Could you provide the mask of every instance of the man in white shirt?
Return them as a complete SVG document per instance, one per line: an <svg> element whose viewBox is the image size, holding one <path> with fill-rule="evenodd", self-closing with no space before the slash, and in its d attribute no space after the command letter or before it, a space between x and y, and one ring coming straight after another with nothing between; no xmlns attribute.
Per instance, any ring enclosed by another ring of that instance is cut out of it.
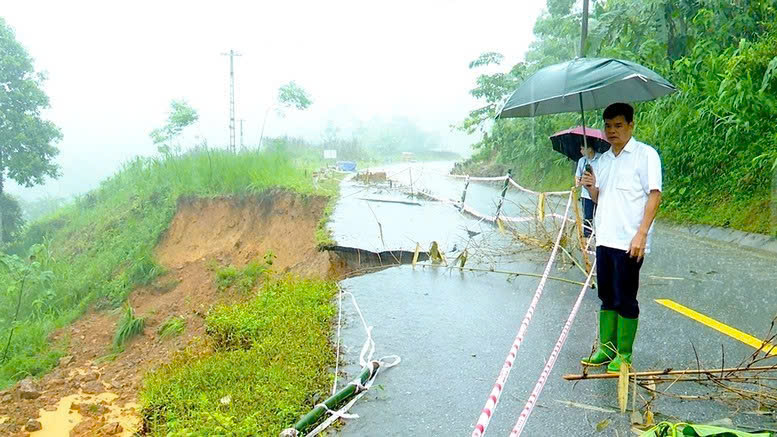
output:
<svg viewBox="0 0 777 437"><path fill-rule="evenodd" d="M597 366L608 363L607 371L617 373L622 365L631 365L633 344L637 328L639 312L638 302L636 298L639 285L639 273L645 253L649 253L654 220L661 200L662 178L660 157L654 148L633 138L633 107L624 103L615 103L604 110L605 133L612 146L599 160L598 166L594 173L585 172L581 181L597 204L597 213L595 218L598 291L599 297L602 302L600 314L600 342L596 352L580 362L586 366Z"/></svg>
<svg viewBox="0 0 777 437"><path fill-rule="evenodd" d="M596 153L592 145L583 143L580 150L583 156L578 160L575 176L576 176L576 185L580 187L582 177L585 171L586 166L590 165L595 173L597 173L596 169L598 160L602 154ZM593 220L595 207L595 203L591 200L590 193L584 188L581 193L581 200L583 208L584 218L584 226L583 233L586 238L590 236L593 225Z"/></svg>

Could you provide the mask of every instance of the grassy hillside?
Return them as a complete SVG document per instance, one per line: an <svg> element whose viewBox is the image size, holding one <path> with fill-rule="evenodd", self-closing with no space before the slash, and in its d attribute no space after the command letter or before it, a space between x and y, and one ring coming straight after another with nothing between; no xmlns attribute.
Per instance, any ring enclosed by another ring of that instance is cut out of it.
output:
<svg viewBox="0 0 777 437"><path fill-rule="evenodd" d="M323 191L312 184L310 163L297 162L278 153L242 152L236 155L218 150L199 149L180 156L165 159L139 158L128 163L113 177L103 182L99 188L79 198L72 204L30 225L23 236L1 256L0 275L0 387L4 387L26 376L42 374L55 365L63 345L49 345L48 336L54 329L75 319L92 303L97 308L115 308L121 305L135 286L148 283L164 271L155 261L152 251L173 218L178 198L182 196L210 196L254 194L277 186L305 194Z"/></svg>

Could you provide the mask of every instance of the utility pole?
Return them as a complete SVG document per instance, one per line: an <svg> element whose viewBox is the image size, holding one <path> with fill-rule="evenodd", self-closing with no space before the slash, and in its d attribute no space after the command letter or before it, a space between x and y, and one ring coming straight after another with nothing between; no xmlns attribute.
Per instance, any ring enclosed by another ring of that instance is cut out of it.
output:
<svg viewBox="0 0 777 437"><path fill-rule="evenodd" d="M589 3L589 0L583 0L582 22L581 37L580 53L579 57L584 58L586 55L586 51L585 49L588 30Z"/></svg>
<svg viewBox="0 0 777 437"><path fill-rule="evenodd" d="M242 56L231 49L228 53L222 53L223 56L229 56L230 60L230 119L229 123L230 135L230 142L229 146L231 151L234 153L236 148L235 141L235 108L234 85L234 56Z"/></svg>
<svg viewBox="0 0 777 437"><path fill-rule="evenodd" d="M244 143L243 128L244 119L240 119L240 141L241 149L245 148L244 147Z"/></svg>

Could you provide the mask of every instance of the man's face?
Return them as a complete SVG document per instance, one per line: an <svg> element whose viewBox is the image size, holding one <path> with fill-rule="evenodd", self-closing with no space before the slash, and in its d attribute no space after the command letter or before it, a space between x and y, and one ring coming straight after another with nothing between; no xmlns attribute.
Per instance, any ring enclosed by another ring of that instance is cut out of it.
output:
<svg viewBox="0 0 777 437"><path fill-rule="evenodd" d="M623 115L619 115L613 118L605 120L605 134L609 143L619 148L624 146L631 138L634 126L633 121L631 123L627 123Z"/></svg>

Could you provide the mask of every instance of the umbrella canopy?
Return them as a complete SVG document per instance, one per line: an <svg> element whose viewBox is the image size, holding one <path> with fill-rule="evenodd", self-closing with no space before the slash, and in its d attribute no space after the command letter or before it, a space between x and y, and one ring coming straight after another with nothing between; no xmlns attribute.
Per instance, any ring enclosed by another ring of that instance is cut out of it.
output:
<svg viewBox="0 0 777 437"><path fill-rule="evenodd" d="M523 117L580 111L604 108L615 102L634 102L652 100L676 91L674 86L652 70L630 61L598 58L577 58L571 61L553 65L540 70L523 82L507 101L497 118Z"/></svg>
<svg viewBox="0 0 777 437"><path fill-rule="evenodd" d="M576 162L583 156L580 152L581 147L584 143L584 130L582 125L574 128L558 132L552 135L550 139L554 150L565 155L572 160ZM593 147L596 152L603 153L607 151L610 147L610 143L608 143L603 132L597 129L585 128L585 133L587 144Z"/></svg>

